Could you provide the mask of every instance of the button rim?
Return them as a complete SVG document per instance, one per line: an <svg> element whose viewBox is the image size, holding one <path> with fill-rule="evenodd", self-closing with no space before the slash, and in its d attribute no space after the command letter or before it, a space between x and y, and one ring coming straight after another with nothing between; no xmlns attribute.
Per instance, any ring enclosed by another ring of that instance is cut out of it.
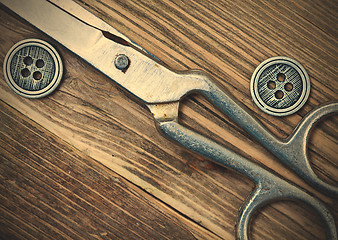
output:
<svg viewBox="0 0 338 240"><path fill-rule="evenodd" d="M271 115L276 116L287 116L292 114L298 111L302 107L303 107L309 96L310 92L310 80L308 75L304 67L300 63L293 59L288 57L282 56L278 56L267 59L258 65L252 75L250 83L250 90L251 96L255 104L264 112ZM298 100L294 104L287 108L281 109L271 107L266 104L260 97L258 93L257 83L260 76L265 69L274 64L279 64L277 63L282 63L290 65L296 70L301 77L303 88L301 95Z"/></svg>
<svg viewBox="0 0 338 240"><path fill-rule="evenodd" d="M16 93L21 96L28 98L41 98L46 96L53 92L57 88L61 81L63 73L63 65L60 56L56 50L52 45L45 41L40 39L31 38L25 39L18 42L11 47L8 51L4 59L3 68L5 79L10 88ZM34 45L40 47L49 52L52 57L54 61L55 69L55 74L51 82L44 88L37 91L33 91L24 89L19 86L14 80L10 73L10 64L12 59L17 52L21 49L30 45Z"/></svg>

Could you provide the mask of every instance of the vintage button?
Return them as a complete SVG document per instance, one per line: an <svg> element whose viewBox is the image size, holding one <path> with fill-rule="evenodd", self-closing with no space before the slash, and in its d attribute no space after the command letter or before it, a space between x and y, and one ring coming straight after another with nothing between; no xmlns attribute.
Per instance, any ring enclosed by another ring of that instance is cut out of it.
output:
<svg viewBox="0 0 338 240"><path fill-rule="evenodd" d="M254 102L262 111L275 116L286 116L294 113L300 109L304 105L308 98L310 91L310 82L309 77L303 66L293 59L286 57L274 57L266 60L259 65L255 70L252 76L250 84L250 91Z"/></svg>
<svg viewBox="0 0 338 240"><path fill-rule="evenodd" d="M53 92L60 83L63 71L63 67L60 56L52 46L46 42L38 39L26 39L15 44L8 52L4 61L4 72L5 78L10 88L23 97L32 98L41 98Z"/></svg>

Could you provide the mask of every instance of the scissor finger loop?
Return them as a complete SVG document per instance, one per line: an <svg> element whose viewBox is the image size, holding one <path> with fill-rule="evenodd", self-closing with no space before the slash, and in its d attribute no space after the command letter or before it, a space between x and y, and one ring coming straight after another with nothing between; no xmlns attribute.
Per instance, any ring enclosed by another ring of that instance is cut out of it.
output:
<svg viewBox="0 0 338 240"><path fill-rule="evenodd" d="M236 235L239 240L248 240L249 238L250 222L255 213L261 208L270 203L283 200L299 201L304 203L313 208L325 224L326 232L326 239L330 240L337 239L337 235L335 223L333 216L331 215L329 211L322 202L307 193L296 186L281 179L274 175L269 177L266 179L260 179L255 188L247 200L242 206L239 212L238 220L236 226Z"/></svg>
<svg viewBox="0 0 338 240"><path fill-rule="evenodd" d="M215 142L185 127L178 123L177 117L174 113L178 110L178 102L172 103L167 106L155 105L149 106L158 122L159 129L166 135L174 141L195 152L205 156L217 163L230 168L252 179L256 184L256 188L244 204L241 209L236 228L237 239L244 240L249 239L249 228L250 220L257 210L261 207L271 202L288 199L289 200L299 200L309 205L319 214L325 225L327 232L327 239L336 240L337 236L336 228L334 219L329 211L321 201L305 192L305 191L272 173L268 170ZM167 119L162 117L169 114L163 113L171 113Z"/></svg>
<svg viewBox="0 0 338 240"><path fill-rule="evenodd" d="M324 118L328 116L333 115L338 113L338 102L333 102L321 106L315 109L303 118L291 135L287 138L285 143L282 148L279 152L277 157L296 172L299 175L313 186L329 194L338 196L338 187L329 184L320 179L315 173L311 167L307 152L307 148L309 136L313 128L317 122Z"/></svg>

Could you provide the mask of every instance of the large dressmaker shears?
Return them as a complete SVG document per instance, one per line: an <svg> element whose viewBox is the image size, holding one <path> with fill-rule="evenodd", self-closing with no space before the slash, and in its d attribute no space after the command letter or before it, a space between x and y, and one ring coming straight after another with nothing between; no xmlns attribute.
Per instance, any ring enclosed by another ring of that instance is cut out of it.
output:
<svg viewBox="0 0 338 240"><path fill-rule="evenodd" d="M216 84L209 75L201 71L175 72L165 67L151 55L107 24L70 0L0 0L0 2L33 25L56 40L92 65L104 74L144 102L153 114L160 130L171 139L191 150L203 155L220 164L233 169L255 181L256 187L241 208L236 229L237 239L248 239L250 218L258 208L272 201L287 199L303 201L313 207L321 217L327 229L327 239L337 239L337 233L334 218L322 202L295 185L283 179L275 174L217 143L185 127L178 122L178 109L180 100L189 93L196 92L200 93L249 133L280 160L313 186L326 193L338 196L338 187L330 185L321 180L312 170L307 155L307 141L310 130L317 121L330 114L338 113L338 102L330 103L317 108L304 117L292 134L287 139L279 139L267 130L256 118L252 116L244 105L240 103Z"/></svg>

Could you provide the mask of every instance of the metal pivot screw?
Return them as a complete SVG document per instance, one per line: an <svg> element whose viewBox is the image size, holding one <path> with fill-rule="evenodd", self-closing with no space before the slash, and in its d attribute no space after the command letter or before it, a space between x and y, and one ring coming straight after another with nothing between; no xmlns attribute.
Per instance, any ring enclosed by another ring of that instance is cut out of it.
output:
<svg viewBox="0 0 338 240"><path fill-rule="evenodd" d="M129 58L125 55L124 54L120 54L118 55L117 55L114 61L115 67L120 70L125 71L126 71L130 64Z"/></svg>

